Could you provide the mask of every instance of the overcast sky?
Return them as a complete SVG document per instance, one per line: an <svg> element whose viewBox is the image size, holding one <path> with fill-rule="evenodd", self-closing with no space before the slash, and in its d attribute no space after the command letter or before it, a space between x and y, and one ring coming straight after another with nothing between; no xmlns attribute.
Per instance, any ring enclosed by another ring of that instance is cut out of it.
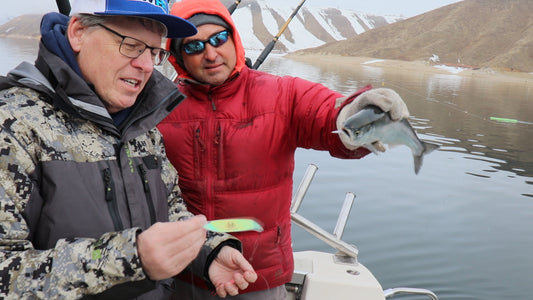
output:
<svg viewBox="0 0 533 300"><path fill-rule="evenodd" d="M405 17L410 17L462 0L363 0L359 1L355 0L306 0L303 6L347 8L362 12L373 13L380 15L386 14L401 15ZM55 0L6 1L4 0L0 10L0 20L2 20L23 14L32 13L42 13L52 11L57 11ZM303 0L267 0L274 5L289 5L295 7Z"/></svg>

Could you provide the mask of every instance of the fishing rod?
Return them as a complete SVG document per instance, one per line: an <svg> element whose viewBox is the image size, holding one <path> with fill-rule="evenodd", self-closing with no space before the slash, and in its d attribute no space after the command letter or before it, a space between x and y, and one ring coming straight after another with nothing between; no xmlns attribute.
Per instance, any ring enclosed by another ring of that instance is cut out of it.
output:
<svg viewBox="0 0 533 300"><path fill-rule="evenodd" d="M71 8L69 0L56 0L57 8L58 6L58 11L62 14L68 16L70 13Z"/></svg>
<svg viewBox="0 0 533 300"><path fill-rule="evenodd" d="M262 52L258 58L257 59L252 68L254 69L258 69L258 68L263 62L269 54L273 49L276 43L281 35L285 30L287 27L299 10L303 5L306 0L302 0L286 21L278 33L267 46Z"/></svg>
<svg viewBox="0 0 533 300"><path fill-rule="evenodd" d="M230 13L230 15L233 14L233 13L236 9L239 4L240 4L241 0L236 0L235 2L231 4L228 8L228 10Z"/></svg>

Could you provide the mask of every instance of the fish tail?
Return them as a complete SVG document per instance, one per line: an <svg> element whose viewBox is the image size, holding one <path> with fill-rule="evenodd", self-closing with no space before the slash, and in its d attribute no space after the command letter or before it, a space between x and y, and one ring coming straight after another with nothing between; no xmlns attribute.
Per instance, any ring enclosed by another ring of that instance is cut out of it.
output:
<svg viewBox="0 0 533 300"><path fill-rule="evenodd" d="M414 155L414 162L415 174L419 174L418 173L423 163L423 156L428 154L437 149L441 147L438 145L422 141L422 145L424 150L419 154L421 155Z"/></svg>

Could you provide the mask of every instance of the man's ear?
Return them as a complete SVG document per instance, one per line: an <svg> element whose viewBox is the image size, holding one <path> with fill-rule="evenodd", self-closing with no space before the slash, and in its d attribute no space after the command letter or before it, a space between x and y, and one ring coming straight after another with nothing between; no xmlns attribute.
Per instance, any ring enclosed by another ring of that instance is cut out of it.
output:
<svg viewBox="0 0 533 300"><path fill-rule="evenodd" d="M83 35L86 31L87 27L82 25L78 17L74 16L72 16L69 22L69 25L67 29L67 36L70 44L75 53L77 53L80 51L82 43L82 39Z"/></svg>

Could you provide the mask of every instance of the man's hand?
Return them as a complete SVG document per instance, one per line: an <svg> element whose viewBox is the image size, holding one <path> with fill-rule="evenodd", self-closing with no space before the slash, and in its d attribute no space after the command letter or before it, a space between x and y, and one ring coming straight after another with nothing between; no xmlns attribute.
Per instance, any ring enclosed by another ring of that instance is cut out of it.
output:
<svg viewBox="0 0 533 300"><path fill-rule="evenodd" d="M176 275L188 266L193 259L195 259L206 239L206 231L203 227L206 223L206 217L199 215L187 220L175 222L157 223L138 235L137 240L137 248L144 271L151 280L160 280L170 278Z"/></svg>
<svg viewBox="0 0 533 300"><path fill-rule="evenodd" d="M365 92L356 97L353 101L342 108L337 118L336 125L339 132L339 136L344 145L348 149L353 150L358 148L351 145L349 138L342 130L345 120L369 105L375 105L385 112L389 112L392 121L397 121L409 117L409 112L405 103L399 95L394 90L386 88L379 88L375 89L372 89ZM383 152L385 151L385 147L379 141L373 146L377 150Z"/></svg>
<svg viewBox="0 0 533 300"><path fill-rule="evenodd" d="M229 295L234 296L238 294L239 290L243 290L247 288L249 284L255 282L257 279L257 275L250 264L238 250L228 246L224 246L220 251L215 259L209 268L209 275L211 282L215 285L218 296L223 298Z"/></svg>
<svg viewBox="0 0 533 300"><path fill-rule="evenodd" d="M369 105L374 105L378 107L385 112L389 112L390 114L391 120L396 121L409 117L409 112L407 107L405 103L402 99L394 90L387 88L377 88L365 92L358 96L352 103L355 107L352 109L354 110L350 115L364 108Z"/></svg>

